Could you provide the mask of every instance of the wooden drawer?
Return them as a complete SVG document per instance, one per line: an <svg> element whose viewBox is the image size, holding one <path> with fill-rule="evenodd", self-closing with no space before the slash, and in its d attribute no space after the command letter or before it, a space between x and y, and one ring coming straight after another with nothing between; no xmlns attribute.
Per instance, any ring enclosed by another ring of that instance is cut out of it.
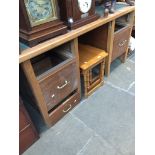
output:
<svg viewBox="0 0 155 155"><path fill-rule="evenodd" d="M61 106L57 106L59 107L57 108L49 114L50 120L51 120L51 124L53 125L59 120L67 113L77 105L80 101L80 94L77 92L74 94L60 105Z"/></svg>
<svg viewBox="0 0 155 155"><path fill-rule="evenodd" d="M131 27L129 26L127 26L115 32L114 37L113 49L112 54L112 61L116 59L116 58L120 56L124 53L125 53L128 47L128 43L130 38L130 33Z"/></svg>
<svg viewBox="0 0 155 155"><path fill-rule="evenodd" d="M19 102L20 102L19 107L19 150L20 154L22 153L32 145L39 137L39 136L34 126L33 125L33 124L24 106L22 99L20 97Z"/></svg>
<svg viewBox="0 0 155 155"><path fill-rule="evenodd" d="M78 87L78 82L76 70L76 62L72 62L72 63L62 68L58 71L56 73L52 74L43 80L39 82L40 84L41 89L47 105L48 110L52 109L52 108L60 102L72 92Z"/></svg>
<svg viewBox="0 0 155 155"><path fill-rule="evenodd" d="M27 113L25 111L25 107L24 109L23 104L20 104L19 115L19 131L20 131L26 127L26 126L30 124L30 122L27 116Z"/></svg>
<svg viewBox="0 0 155 155"><path fill-rule="evenodd" d="M19 136L19 150L20 154L22 153L30 147L39 137L38 135L34 130L31 124L28 125L24 128L26 129L21 130Z"/></svg>

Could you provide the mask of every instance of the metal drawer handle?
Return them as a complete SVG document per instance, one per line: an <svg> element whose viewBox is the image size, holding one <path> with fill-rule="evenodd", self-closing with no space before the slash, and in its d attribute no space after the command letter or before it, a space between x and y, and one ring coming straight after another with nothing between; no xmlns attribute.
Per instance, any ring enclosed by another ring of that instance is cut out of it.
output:
<svg viewBox="0 0 155 155"><path fill-rule="evenodd" d="M53 94L52 93L51 98L54 98L55 96L55 94Z"/></svg>
<svg viewBox="0 0 155 155"><path fill-rule="evenodd" d="M65 87L69 82L66 80L65 79L65 84L61 86L57 86L57 89L61 89Z"/></svg>
<svg viewBox="0 0 155 155"><path fill-rule="evenodd" d="M124 46L127 41L128 40L125 40L120 43L119 44L120 47Z"/></svg>
<svg viewBox="0 0 155 155"><path fill-rule="evenodd" d="M71 103L69 107L67 110L63 110L64 113L68 112L72 107Z"/></svg>

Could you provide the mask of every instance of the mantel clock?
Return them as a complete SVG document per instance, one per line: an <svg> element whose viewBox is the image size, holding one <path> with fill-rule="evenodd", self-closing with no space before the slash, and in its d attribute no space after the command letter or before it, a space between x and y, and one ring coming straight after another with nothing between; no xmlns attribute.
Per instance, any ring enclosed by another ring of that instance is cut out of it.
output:
<svg viewBox="0 0 155 155"><path fill-rule="evenodd" d="M95 14L95 0L58 0L60 8L60 12L61 18L67 25L70 29L75 29L89 23L94 21L99 18L99 15Z"/></svg>
<svg viewBox="0 0 155 155"><path fill-rule="evenodd" d="M19 5L20 13L19 11L20 19L19 25L20 31L20 40L25 43L29 45L29 46L33 46L39 43L48 39L67 32L67 27L62 23L64 22L60 21L58 8L57 1L55 0L20 0L20 7Z"/></svg>

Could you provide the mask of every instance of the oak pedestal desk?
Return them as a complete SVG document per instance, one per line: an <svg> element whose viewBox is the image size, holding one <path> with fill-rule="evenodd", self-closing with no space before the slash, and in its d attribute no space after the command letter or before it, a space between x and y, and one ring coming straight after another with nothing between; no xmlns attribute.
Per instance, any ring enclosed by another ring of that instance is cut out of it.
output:
<svg viewBox="0 0 155 155"><path fill-rule="evenodd" d="M65 34L49 40L39 44L31 48L28 48L20 52L19 58L19 62L22 69L31 89L36 103L43 117L46 124L50 126L52 125L75 106L80 100L81 91L80 84L79 57L78 48L78 42L86 43L97 48L107 51L108 53L105 64L105 75L108 76L110 75L110 66L112 61L119 57L124 63L127 57L129 38L131 34L134 18L135 6L127 6L118 10L114 13L105 18L101 17L97 20L89 24L83 26L75 30L72 30ZM66 46L66 42L69 46L70 52L65 55L61 54L61 52L58 52L58 60L55 64L51 64L52 54L58 48L62 46ZM42 65L44 60L48 61L47 66ZM55 81L59 79L60 83L54 82L51 86L51 81ZM65 89L64 94L60 91ZM53 85L57 90L52 89ZM47 92L51 89L50 94ZM124 36L123 40L119 40ZM53 66L49 70L49 66ZM69 75L73 75L72 79ZM52 104L49 103L52 99Z"/></svg>

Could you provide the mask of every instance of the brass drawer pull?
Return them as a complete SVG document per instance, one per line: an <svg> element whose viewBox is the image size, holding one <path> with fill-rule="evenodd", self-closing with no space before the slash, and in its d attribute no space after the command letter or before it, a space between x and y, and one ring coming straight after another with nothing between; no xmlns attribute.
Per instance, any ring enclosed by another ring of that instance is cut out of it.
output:
<svg viewBox="0 0 155 155"><path fill-rule="evenodd" d="M61 89L65 87L69 82L66 80L65 79L65 84L61 86L57 86L57 89Z"/></svg>
<svg viewBox="0 0 155 155"><path fill-rule="evenodd" d="M119 43L120 48L121 47L124 46L127 41L128 40L125 40Z"/></svg>
<svg viewBox="0 0 155 155"><path fill-rule="evenodd" d="M63 110L64 113L68 112L72 107L71 103L69 107L67 110Z"/></svg>

